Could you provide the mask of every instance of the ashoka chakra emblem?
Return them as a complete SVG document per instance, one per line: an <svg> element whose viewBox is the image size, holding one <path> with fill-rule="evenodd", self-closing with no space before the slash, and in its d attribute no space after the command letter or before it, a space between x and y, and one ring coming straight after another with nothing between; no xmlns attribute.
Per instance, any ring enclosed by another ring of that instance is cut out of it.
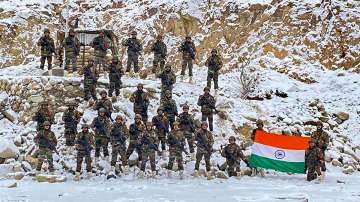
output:
<svg viewBox="0 0 360 202"><path fill-rule="evenodd" d="M275 151L275 158L280 159L286 158L285 157L285 152L282 150L279 150Z"/></svg>

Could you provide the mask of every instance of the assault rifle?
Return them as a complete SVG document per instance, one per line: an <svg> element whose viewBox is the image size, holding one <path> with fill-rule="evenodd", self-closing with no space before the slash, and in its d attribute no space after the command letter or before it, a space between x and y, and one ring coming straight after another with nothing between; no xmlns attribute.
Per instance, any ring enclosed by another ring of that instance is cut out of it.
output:
<svg viewBox="0 0 360 202"><path fill-rule="evenodd" d="M206 141L206 136L205 134L200 136L202 137L199 139L198 138L198 143L203 146L204 146L206 151L210 154L212 154L214 150L213 149L208 143L207 139Z"/></svg>
<svg viewBox="0 0 360 202"><path fill-rule="evenodd" d="M59 154L56 148L56 145L51 142L46 135L43 134L43 132L40 132L39 141L39 145L44 145L52 151L53 151L57 154Z"/></svg>
<svg viewBox="0 0 360 202"><path fill-rule="evenodd" d="M144 140L143 138L143 143L146 145L148 145L150 149L154 149L155 151L159 151L158 148L158 146L152 142L151 142L149 137L145 135L144 137L143 135Z"/></svg>
<svg viewBox="0 0 360 202"><path fill-rule="evenodd" d="M95 121L95 127L98 131L99 130L100 133L108 137L108 134L104 126L97 117Z"/></svg>
<svg viewBox="0 0 360 202"><path fill-rule="evenodd" d="M52 53L55 53L55 50L53 45L52 44L51 45L49 41L44 38L43 38L41 42L41 45L43 45L45 49L45 50L49 50L51 54Z"/></svg>
<svg viewBox="0 0 360 202"><path fill-rule="evenodd" d="M171 135L169 137L169 144L176 147L179 147L181 150L182 151L187 155L189 155L189 154L186 150L184 146L184 144L183 144L174 137Z"/></svg>
<svg viewBox="0 0 360 202"><path fill-rule="evenodd" d="M90 154L91 150L92 150L92 146L90 145L88 141L86 141L86 139L84 135L77 141L77 144L81 145L85 148L85 152L86 154Z"/></svg>
<svg viewBox="0 0 360 202"><path fill-rule="evenodd" d="M116 126L115 128L113 128L111 132L111 136L116 140L120 142L122 144L124 144L126 140L126 137L122 134Z"/></svg>
<svg viewBox="0 0 360 202"><path fill-rule="evenodd" d="M154 120L154 124L156 128L162 129L165 130L166 133L169 133L169 131L168 127L165 127L164 123L163 123L159 120L157 119L159 118L155 118Z"/></svg>

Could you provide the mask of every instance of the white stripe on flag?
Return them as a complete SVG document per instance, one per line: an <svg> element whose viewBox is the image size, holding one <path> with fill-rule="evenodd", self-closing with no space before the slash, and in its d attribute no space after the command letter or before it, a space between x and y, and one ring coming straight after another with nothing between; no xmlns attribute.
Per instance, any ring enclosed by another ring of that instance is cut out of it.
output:
<svg viewBox="0 0 360 202"><path fill-rule="evenodd" d="M264 145L256 142L252 145L251 150L252 154L275 160L277 160L289 162L304 162L305 160L305 150L291 150L273 147L272 146Z"/></svg>

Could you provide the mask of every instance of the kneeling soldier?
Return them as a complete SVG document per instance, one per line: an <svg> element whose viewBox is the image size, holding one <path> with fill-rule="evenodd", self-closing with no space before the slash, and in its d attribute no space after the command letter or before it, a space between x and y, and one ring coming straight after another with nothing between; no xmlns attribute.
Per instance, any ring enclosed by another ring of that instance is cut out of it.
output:
<svg viewBox="0 0 360 202"><path fill-rule="evenodd" d="M142 145L141 151L142 149L142 154L141 171L139 174L140 177L144 177L145 173L144 174L147 161L150 159L152 174L150 175L155 176L156 174L155 154L158 149L158 140L156 136L154 129L153 131L153 126L151 122L147 122L146 125L146 129L143 134L143 135L140 140L140 144Z"/></svg>
<svg viewBox="0 0 360 202"><path fill-rule="evenodd" d="M239 176L241 175L240 164L240 160L243 160L248 166L248 162L241 150L240 146L236 144L236 140L234 136L231 136L229 139L229 144L222 150L221 155L226 158L226 163L228 167L228 169L227 169L229 177L234 176ZM236 172L235 170L236 168Z"/></svg>
<svg viewBox="0 0 360 202"><path fill-rule="evenodd" d="M90 132L89 131L89 125L83 123L82 128L82 132L78 133L76 139L77 159L77 163L75 177L75 181L79 181L80 179L81 166L84 158L85 158L87 177L90 178L91 176L92 169L91 162L92 164L91 157L91 153L92 147L94 144L94 134Z"/></svg>

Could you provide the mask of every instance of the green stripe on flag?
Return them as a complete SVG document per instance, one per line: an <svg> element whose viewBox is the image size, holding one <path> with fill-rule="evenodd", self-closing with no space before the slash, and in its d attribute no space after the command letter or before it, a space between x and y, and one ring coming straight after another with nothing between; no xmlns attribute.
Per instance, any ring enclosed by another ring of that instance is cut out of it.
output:
<svg viewBox="0 0 360 202"><path fill-rule="evenodd" d="M253 154L250 157L250 166L253 167L258 167L275 170L283 172L300 173L305 173L305 162L290 162L275 160L263 157Z"/></svg>

